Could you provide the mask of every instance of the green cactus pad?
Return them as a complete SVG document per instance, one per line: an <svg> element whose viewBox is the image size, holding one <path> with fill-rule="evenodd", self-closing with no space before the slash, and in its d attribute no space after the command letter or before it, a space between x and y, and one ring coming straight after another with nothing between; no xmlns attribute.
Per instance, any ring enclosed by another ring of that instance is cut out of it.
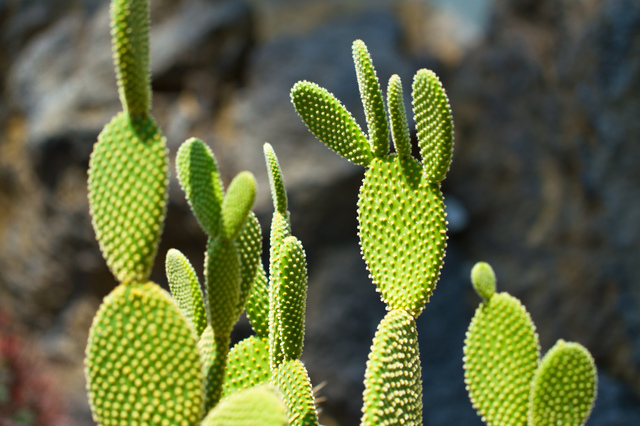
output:
<svg viewBox="0 0 640 426"><path fill-rule="evenodd" d="M200 359L193 331L169 294L154 283L118 285L104 300L95 317L91 327L86 353L86 370L89 399L95 421L103 426L129 424L165 424L176 425L195 424L201 419L203 400L203 382Z"/></svg>
<svg viewBox="0 0 640 426"><path fill-rule="evenodd" d="M167 253L165 265L167 278L172 295L176 300L181 311L193 327L198 337L202 334L207 325L207 320L201 288L195 271L186 257L179 251L175 249L170 249Z"/></svg>
<svg viewBox="0 0 640 426"><path fill-rule="evenodd" d="M400 77L395 73L389 80L387 95L387 102L389 111L392 139L398 156L403 157L407 157L411 156L411 143L410 136L404 104L404 99L402 85Z"/></svg>
<svg viewBox="0 0 640 426"><path fill-rule="evenodd" d="M318 420L312 386L305 365L299 360L291 360L282 363L277 369L273 371L272 382L282 394L289 422L293 426L318 426Z"/></svg>
<svg viewBox="0 0 640 426"><path fill-rule="evenodd" d="M388 153L389 147L389 132L386 112L385 111L383 97L378 79L369 53L366 46L362 40L356 40L352 45L352 51L360 93L363 104L368 130L370 144L372 148L374 157L383 157Z"/></svg>
<svg viewBox="0 0 640 426"><path fill-rule="evenodd" d="M255 177L249 172L244 171L238 174L231 182L222 203L222 223L223 237L230 240L235 238L241 230L253 205L255 199L256 187Z"/></svg>
<svg viewBox="0 0 640 426"><path fill-rule="evenodd" d="M223 392L223 398L235 392L269 382L271 375L271 371L269 365L269 356L268 339L255 336L251 336L234 345L229 352Z"/></svg>
<svg viewBox="0 0 640 426"><path fill-rule="evenodd" d="M372 278L389 309L403 309L415 317L421 313L435 286L440 272L446 244L446 225L442 194L438 185L427 182L423 175L421 165L413 158L403 158L392 155L384 159L374 159L366 173L359 195L358 212L360 241L363 255Z"/></svg>
<svg viewBox="0 0 640 426"><path fill-rule="evenodd" d="M238 319L238 307L240 294L241 274L240 259L235 242L223 239L210 239L207 244L205 278L206 283L205 287L207 315L216 337L229 336L234 325Z"/></svg>
<svg viewBox="0 0 640 426"><path fill-rule="evenodd" d="M318 139L341 156L354 163L366 167L371 160L372 156L371 148L366 137L353 117L333 94L313 83L302 81L295 84L291 92L291 99L298 113L309 129Z"/></svg>
<svg viewBox="0 0 640 426"><path fill-rule="evenodd" d="M496 276L491 266L485 262L478 262L473 266L471 273L471 280L474 288L480 297L481 297L486 301L492 297L496 290Z"/></svg>
<svg viewBox="0 0 640 426"><path fill-rule="evenodd" d="M252 327L256 334L261 337L269 337L269 291L266 273L262 264L260 264L256 273L254 281L252 285L251 292L246 304L246 313Z"/></svg>
<svg viewBox="0 0 640 426"><path fill-rule="evenodd" d="M209 325L203 333L198 343L198 348L202 362L202 368L204 380L204 411L205 413L212 409L219 401L222 395L224 383L224 379L229 350L229 337L216 338L211 327Z"/></svg>
<svg viewBox="0 0 640 426"><path fill-rule="evenodd" d="M307 269L305 253L301 243L297 238L292 236L286 238L283 242L279 256L279 271L277 275L278 279L272 282L273 292L272 296L275 300L274 308L277 314L276 321L278 330L277 335L281 337L281 347L283 359L298 359L302 353L305 324L305 318L307 287Z"/></svg>
<svg viewBox="0 0 640 426"><path fill-rule="evenodd" d="M288 423L284 407L281 396L277 390L270 385L264 385L244 390L234 394L220 402L214 409L210 411L201 424L203 426L286 426Z"/></svg>
<svg viewBox="0 0 640 426"><path fill-rule="evenodd" d="M287 196L281 169L275 152L270 144L266 143L264 145L264 154L266 162L270 185L271 193L275 211L285 215L287 212L288 205Z"/></svg>
<svg viewBox="0 0 640 426"><path fill-rule="evenodd" d="M120 113L101 131L90 158L88 183L90 210L93 226L103 255L111 271L120 282L143 282L148 279L158 246L166 212L168 177L168 157L165 139L153 119L147 116L131 119L126 113Z"/></svg>
<svg viewBox="0 0 640 426"><path fill-rule="evenodd" d="M134 0L112 0L111 5L111 29L113 53L120 99L125 112L132 116L147 115L151 107L151 97L149 55L149 5L147 0L138 1Z"/></svg>
<svg viewBox="0 0 640 426"><path fill-rule="evenodd" d="M539 362L540 349L534 325L529 314L519 300L506 293L495 293L490 299L478 307L466 334L464 353L465 382L472 404L486 423L493 425L524 425L527 421L527 410L529 399L530 385Z"/></svg>
<svg viewBox="0 0 640 426"><path fill-rule="evenodd" d="M425 174L430 182L437 183L442 181L449 169L453 150L453 122L447 96L437 76L431 70L421 69L414 75L413 88L413 106L420 151L425 168Z"/></svg>
<svg viewBox="0 0 640 426"><path fill-rule="evenodd" d="M393 310L388 312L379 325L374 338L365 373L365 390L363 396L363 409L362 426L380 426L404 424L409 425L422 425L422 387L421 370L415 320L403 310Z"/></svg>
<svg viewBox="0 0 640 426"><path fill-rule="evenodd" d="M221 233L222 221L222 204L224 196L223 187L215 157L207 145L199 139L192 138L181 144L176 157L176 165L179 181L194 214L202 229L211 237L216 237Z"/></svg>
<svg viewBox="0 0 640 426"><path fill-rule="evenodd" d="M589 416L595 400L597 391L597 373L594 361L589 351L580 344L559 340L548 352L542 360L534 376L530 395L529 416L529 424L538 426L565 425L583 425Z"/></svg>
<svg viewBox="0 0 640 426"><path fill-rule="evenodd" d="M239 298L237 309L237 316L241 314L251 293L253 284L256 280L257 269L261 267L262 241L262 231L257 218L251 211L239 235L236 239L236 245L240 258L241 274L241 278Z"/></svg>

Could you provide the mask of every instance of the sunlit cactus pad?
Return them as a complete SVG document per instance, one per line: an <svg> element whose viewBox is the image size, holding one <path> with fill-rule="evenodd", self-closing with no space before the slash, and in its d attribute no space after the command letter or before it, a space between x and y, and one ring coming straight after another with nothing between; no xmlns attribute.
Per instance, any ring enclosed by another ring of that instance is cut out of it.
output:
<svg viewBox="0 0 640 426"><path fill-rule="evenodd" d="M197 424L202 413L203 393L203 383L200 359L193 331L169 294L154 283L149 282L144 284L119 285L106 297L94 319L91 329L86 354L86 363L89 397L95 420L101 425L146 424L190 425Z"/></svg>
<svg viewBox="0 0 640 426"><path fill-rule="evenodd" d="M257 270L261 268L262 240L261 228L257 218L252 211L247 218L242 230L236 240L236 246L240 257L241 279L237 313L238 315L242 312L249 297L254 283L257 278Z"/></svg>
<svg viewBox="0 0 640 426"><path fill-rule="evenodd" d="M580 344L559 340L544 357L534 377L531 392L529 415L529 424L537 426L568 425L581 425L585 423L592 409L597 390L597 371L591 354Z"/></svg>
<svg viewBox="0 0 640 426"><path fill-rule="evenodd" d="M478 307L467 332L464 349L465 382L472 403L485 422L491 425L526 425L530 385L539 362L540 350L535 327L528 312L517 299L506 293L494 293L490 299Z"/></svg>
<svg viewBox="0 0 640 426"><path fill-rule="evenodd" d="M289 421L292 426L318 426L318 419L313 392L306 368L300 360L290 360L284 362L276 369L272 373L272 384L275 385L282 395Z"/></svg>
<svg viewBox="0 0 640 426"><path fill-rule="evenodd" d="M167 253L165 265L166 273L171 293L177 302L180 309L192 326L193 326L197 336L199 337L207 326L207 321L201 288L196 273L188 259L179 251L175 249L170 249Z"/></svg>
<svg viewBox="0 0 640 426"><path fill-rule="evenodd" d="M403 309L415 317L422 311L432 292L438 279L446 245L446 223L442 196L438 184L430 184L424 177L420 163L413 159L392 156L382 159L374 159L366 173L363 185L360 191L358 215L362 252L372 278L389 309Z"/></svg>
<svg viewBox="0 0 640 426"><path fill-rule="evenodd" d="M234 345L229 352L223 394L223 398L228 395L241 389L245 389L269 382L271 373L269 365L269 356L268 339L255 336L251 336Z"/></svg>
<svg viewBox="0 0 640 426"><path fill-rule="evenodd" d="M280 395L276 389L270 385L262 385L255 387L246 389L234 394L223 400L207 415L200 426L284 426L288 424L284 406Z"/></svg>
<svg viewBox="0 0 640 426"><path fill-rule="evenodd" d="M120 282L143 282L148 279L159 241L165 215L168 179L168 155L161 131L152 118L147 116L134 119L124 113L119 113L101 132L92 152L89 169L89 198L92 221L101 250L110 269Z"/></svg>
<svg viewBox="0 0 640 426"><path fill-rule="evenodd" d="M379 325L374 338L365 375L365 384L362 426L384 426L404 424L409 425L422 425L422 387L421 370L415 320L403 310L395 310L387 313Z"/></svg>

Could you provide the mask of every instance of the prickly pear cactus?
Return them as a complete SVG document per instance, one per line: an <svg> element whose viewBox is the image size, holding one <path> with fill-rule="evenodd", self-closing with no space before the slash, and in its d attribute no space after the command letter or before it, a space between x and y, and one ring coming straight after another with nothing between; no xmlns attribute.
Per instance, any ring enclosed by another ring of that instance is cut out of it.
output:
<svg viewBox="0 0 640 426"><path fill-rule="evenodd" d="M540 350L535 326L524 306L515 298L506 293L495 293L496 287L495 273L487 263L480 262L472 268L471 278L474 287L484 302L478 307L467 332L464 349L465 380L471 402L485 423L492 425L528 425L532 426L565 424L580 425L586 423L595 399L597 382L595 365L589 352L579 344L560 341L540 360Z"/></svg>
<svg viewBox="0 0 640 426"><path fill-rule="evenodd" d="M417 339L396 341L397 336L415 328L415 321L429 300L440 274L446 242L446 222L440 184L449 168L453 144L453 126L448 100L438 78L431 71L421 70L415 75L412 89L414 113L422 161L411 156L411 145L400 78L396 75L390 78L387 93L387 116L383 96L370 55L364 43L358 40L353 43L353 57L368 130L368 138L344 106L328 91L310 82L298 82L291 91L291 99L297 111L311 132L330 148L350 161L367 168L358 203L359 236L362 253L371 277L382 297L392 318L404 315L401 327L383 321L374 342L367 367L362 425L392 424L401 418L409 424L422 424L421 380L419 365L416 370ZM389 130L395 147L395 153L389 153ZM395 382L391 377L404 377L408 379ZM395 362L396 356L404 362Z"/></svg>

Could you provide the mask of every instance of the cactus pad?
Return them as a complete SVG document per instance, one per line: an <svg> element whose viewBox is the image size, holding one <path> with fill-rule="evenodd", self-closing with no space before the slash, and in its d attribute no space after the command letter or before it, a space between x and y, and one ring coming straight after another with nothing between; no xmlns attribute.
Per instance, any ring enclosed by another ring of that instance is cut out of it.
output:
<svg viewBox="0 0 640 426"><path fill-rule="evenodd" d="M200 426L286 426L288 423L284 407L281 396L277 390L270 385L262 385L235 393L229 397L221 401L205 418Z"/></svg>
<svg viewBox="0 0 640 426"><path fill-rule="evenodd" d="M275 211L276 211L282 214L286 214L288 206L288 202L282 174L278 159L273 148L270 144L265 143L263 149L266 162L269 179L271 194Z"/></svg>
<svg viewBox="0 0 640 426"><path fill-rule="evenodd" d="M237 315L241 314L251 293L253 285L257 278L257 274L258 268L261 268L262 238L262 231L257 218L251 211L239 235L236 239L236 246L240 257L241 275L241 280L239 297L237 309Z"/></svg>
<svg viewBox="0 0 640 426"><path fill-rule="evenodd" d="M227 335L219 339L215 338L212 328L208 326L203 333L198 343L198 348L202 361L202 368L204 380L204 412L207 412L217 404L222 395L227 358L229 351L229 339Z"/></svg>
<svg viewBox="0 0 640 426"><path fill-rule="evenodd" d="M252 327L256 334L261 337L269 337L269 291L266 274L264 266L260 263L252 285L250 294L246 304L246 313Z"/></svg>
<svg viewBox="0 0 640 426"><path fill-rule="evenodd" d="M467 331L464 348L465 383L473 406L487 423L493 425L522 425L527 423L527 410L529 399L530 385L539 361L540 350L535 327L528 312L518 300L506 293L496 293L487 301L478 307Z"/></svg>
<svg viewBox="0 0 640 426"><path fill-rule="evenodd" d="M394 310L388 312L379 325L374 338L366 369L365 380L362 426L384 426L400 424L415 425L422 425L422 387L421 370L415 320L403 310Z"/></svg>
<svg viewBox="0 0 640 426"><path fill-rule="evenodd" d="M143 282L148 279L156 253L165 217L168 179L168 158L165 139L153 119L149 115L132 119L125 113L119 113L105 127L100 134L91 154L88 180L90 208L93 226L103 255L111 271L120 282Z"/></svg>
<svg viewBox="0 0 640 426"><path fill-rule="evenodd" d="M446 242L446 223L442 195L438 185L428 183L423 175L421 165L413 158L403 158L392 155L384 159L374 159L365 175L365 179L359 195L358 210L360 241L363 255L372 278L389 309L403 309L415 317L421 313L433 290L440 273Z"/></svg>
<svg viewBox="0 0 640 426"><path fill-rule="evenodd" d="M290 425L295 426L318 426L318 420L312 388L306 368L300 360L291 360L282 363L277 369L273 371L272 384L276 386L282 395Z"/></svg>
<svg viewBox="0 0 640 426"><path fill-rule="evenodd" d="M473 266L471 273L471 281L474 288L480 297L481 297L486 301L492 297L496 290L496 276L491 266L485 262L478 262Z"/></svg>
<svg viewBox="0 0 640 426"><path fill-rule="evenodd" d="M214 334L218 338L229 335L240 314L238 307L240 294L241 274L240 259L235 242L223 239L214 239L210 238L207 245L205 277L206 281L205 290L207 302L206 306L208 318Z"/></svg>
<svg viewBox="0 0 640 426"><path fill-rule="evenodd" d="M387 101L389 112L392 138L398 156L403 157L409 157L411 154L411 143L410 136L404 104L404 99L402 85L400 77L395 73L389 80L387 95Z"/></svg>
<svg viewBox="0 0 640 426"><path fill-rule="evenodd" d="M90 402L95 420L101 425L142 424L164 424L177 425L194 424L201 418L203 399L202 389L203 383L200 359L193 331L168 293L155 284L150 282L143 284L133 283L116 287L105 299L94 318L86 352L86 370Z"/></svg>
<svg viewBox="0 0 640 426"><path fill-rule="evenodd" d="M597 373L593 358L587 350L580 344L559 340L544 357L534 376L531 392L529 414L529 424L538 426L565 425L584 425L591 411L596 396L597 384Z"/></svg>
<svg viewBox="0 0 640 426"><path fill-rule="evenodd" d="M235 239L238 234L241 230L246 220L255 199L256 187L256 182L254 176L249 172L241 172L231 182L222 203L222 223L223 237L230 240Z"/></svg>
<svg viewBox="0 0 640 426"><path fill-rule="evenodd" d="M149 55L149 6L148 1L114 0L111 4L111 29L113 53L120 99L125 112L134 117L147 114L151 107L151 97Z"/></svg>
<svg viewBox="0 0 640 426"><path fill-rule="evenodd" d="M267 339L255 336L251 336L236 344L229 352L223 392L223 398L239 390L249 388L269 382L271 375L271 371L269 365L269 351Z"/></svg>

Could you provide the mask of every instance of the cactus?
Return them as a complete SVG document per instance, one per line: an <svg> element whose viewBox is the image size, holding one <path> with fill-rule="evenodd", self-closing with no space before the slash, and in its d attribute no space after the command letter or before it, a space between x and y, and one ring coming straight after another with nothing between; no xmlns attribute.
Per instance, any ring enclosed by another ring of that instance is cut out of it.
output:
<svg viewBox="0 0 640 426"><path fill-rule="evenodd" d="M506 293L496 293L496 278L492 268L487 263L479 262L472 270L471 278L474 287L484 302L478 307L467 332L464 349L465 380L471 401L478 413L488 425L553 425L562 424L581 425L585 423L591 411L596 396L597 378L594 361L590 354L581 344L560 341L540 360L540 349L534 323L523 305L515 298Z"/></svg>
<svg viewBox="0 0 640 426"><path fill-rule="evenodd" d="M100 249L118 284L105 298L93 321L86 350L87 389L94 419L101 425L123 424L313 426L319 425L313 388L301 356L304 342L307 283L306 255L302 243L293 235L283 175L274 149L266 142L264 153L273 205L268 264L262 264L262 229L252 209L257 189L252 173L240 172L225 189L213 151L200 139L187 139L176 152L177 177L191 210L207 238L201 284L195 267L176 249L169 250L164 261L171 294L149 280L166 215L169 155L162 132L152 117L148 43L149 21L148 0L111 0L113 52L122 111L101 131L90 158L88 186L92 222ZM359 195L358 216L361 251L371 278L388 309L375 334L364 378L362 425L422 424L422 385L416 321L434 291L444 256L447 229L440 185L450 166L453 142L453 125L448 101L439 79L429 70L419 70L413 79L412 94L420 159L413 157L400 77L393 75L387 87L386 105L367 47L359 40L353 43L353 56L367 123L368 137L345 108L330 92L310 82L298 82L291 91L292 102L308 128L327 146L350 161L367 169ZM578 344L560 342L540 361L537 335L530 317L518 300L504 293L495 294L495 276L489 266L481 263L472 274L476 289L484 301L472 322L465 346L466 379L472 402L488 423L500 424L584 423L596 395L595 367L589 353ZM244 310L256 334L231 346L230 333ZM389 133L396 151L391 154Z"/></svg>
<svg viewBox="0 0 640 426"><path fill-rule="evenodd" d="M362 425L394 424L400 422L422 424L422 390L415 320L423 310L436 285L444 255L446 227L443 199L440 190L440 183L449 167L453 142L452 119L446 95L437 77L429 70L420 70L415 76L413 86L413 104L422 162L411 155L410 140L400 78L395 74L389 81L387 101L388 120L379 83L367 48L361 40L353 42L353 56L368 129L367 138L351 115L331 93L313 83L304 81L296 83L291 92L292 103L311 132L323 143L348 160L367 168L358 203L359 236L362 253L372 279L387 306L388 312L377 331L367 365ZM396 152L389 154L389 126Z"/></svg>

